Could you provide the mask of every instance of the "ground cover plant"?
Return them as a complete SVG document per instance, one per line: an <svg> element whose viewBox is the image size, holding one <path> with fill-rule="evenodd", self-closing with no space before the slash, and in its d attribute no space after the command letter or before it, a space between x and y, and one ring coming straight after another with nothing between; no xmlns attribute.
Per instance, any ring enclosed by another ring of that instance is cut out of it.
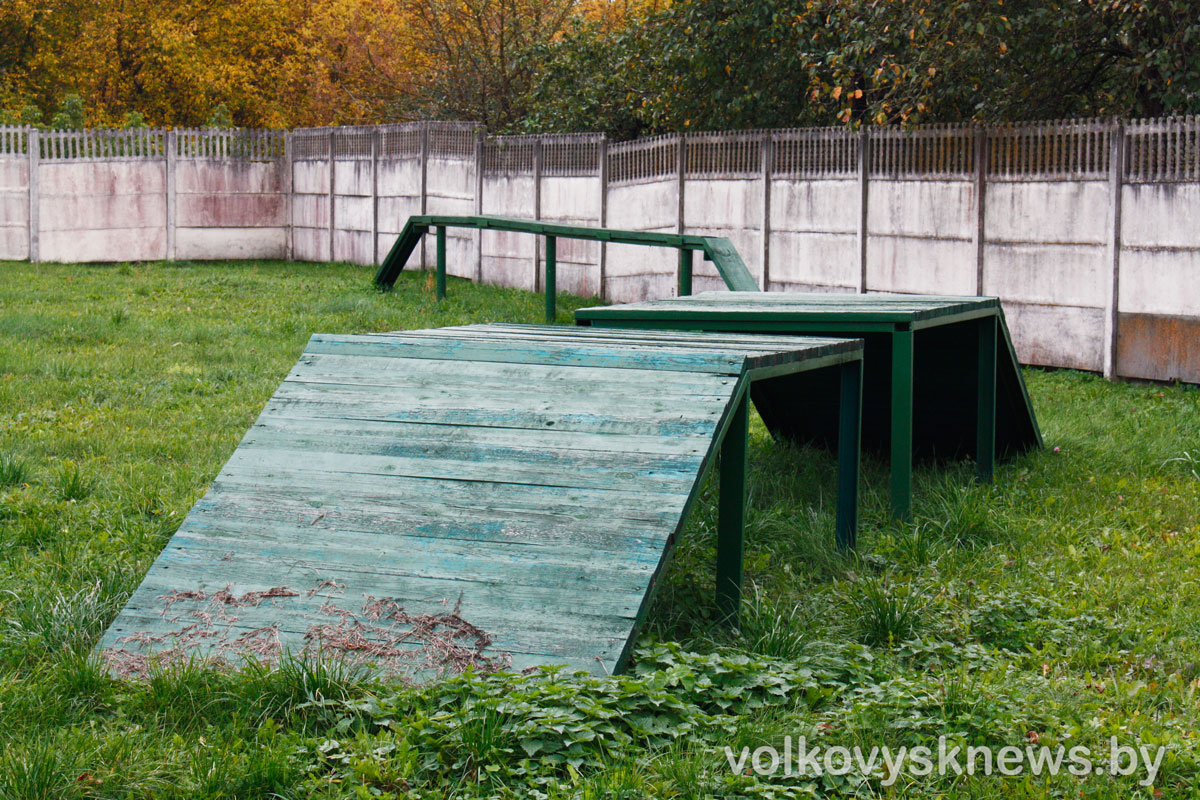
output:
<svg viewBox="0 0 1200 800"><path fill-rule="evenodd" d="M1077 798L1188 797L1197 793L1200 670L1200 457L1200 392L1188 387L1121 385L1071 371L1026 373L1048 448L1000 467L995 486L973 486L969 463L917 471L914 521L900 526L886 518L886 468L867 459L859 553L842 557L832 550L834 464L822 453L778 447L755 420L747 542L747 591L740 630L719 625L711 601L716 488L708 489L663 580L631 674L601 679L558 672L524 675L470 673L419 688L380 682L349 667L303 660L231 673L177 665L141 682L113 681L90 655L92 646L191 505L200 496L314 331L362 332L486 321L539 321L540 296L462 283L438 306L427 274L405 273L390 294L371 289L369 270L347 266L249 262L88 266L0 265L0 583L0 798L510 797L593 798L792 796ZM1144 776L902 776L890 786L880 774L789 777L732 769L722 748L781 747L788 736L828 746L932 744L941 736L962 745L1085 744L1104 751L1110 739L1167 749L1153 785L1138 785ZM562 296L560 322L586 301Z"/></svg>

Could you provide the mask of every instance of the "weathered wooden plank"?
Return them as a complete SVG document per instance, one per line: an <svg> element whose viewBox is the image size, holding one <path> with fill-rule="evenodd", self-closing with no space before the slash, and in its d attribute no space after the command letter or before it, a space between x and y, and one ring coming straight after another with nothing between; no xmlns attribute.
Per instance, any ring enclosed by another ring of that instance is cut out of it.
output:
<svg viewBox="0 0 1200 800"><path fill-rule="evenodd" d="M483 445L466 441L457 434L476 430L471 428L443 426L447 429L442 437L414 441L403 437L343 437L326 431L299 435L291 431L253 429L242 441L242 447L248 450L268 449L276 452L329 454L406 459L429 464L411 470L396 462L385 462L384 468L393 467L398 474L429 477L448 470L464 477L468 474L459 472L460 465L486 462L516 466L531 475L535 468L563 471L581 470L591 472L618 473L631 472L639 475L691 480L700 464L703 453L683 457L654 455L635 450L605 451L560 448L554 449L525 445Z"/></svg>
<svg viewBox="0 0 1200 800"><path fill-rule="evenodd" d="M420 386L425 385L446 386L448 378L480 387L526 385L552 388L556 391L584 393L592 391L615 393L635 388L657 388L669 381L673 391L695 394L713 394L713 386L732 379L728 374L684 372L666 373L635 369L606 369L602 372L586 367L545 365L529 363L482 363L428 359L386 359L350 355L306 353L287 375L290 380L317 380L333 378L345 383L370 383Z"/></svg>
<svg viewBox="0 0 1200 800"><path fill-rule="evenodd" d="M512 547L556 547L564 542L592 549L637 549L643 541L663 542L677 520L671 510L658 507L611 507L601 515L570 501L572 492L537 493L545 502L492 497L490 503L472 502L469 488L457 501L446 491L443 502L431 503L425 494L398 495L373 493L352 485L298 491L294 486L228 486L199 500L183 524L186 529L206 532L241 521L269 526L279 523L294 523L312 528L314 534L336 528L365 536L390 535L393 530L427 537L483 541L501 541Z"/></svg>
<svg viewBox="0 0 1200 800"><path fill-rule="evenodd" d="M403 442L415 446L442 442L446 434L446 425L371 420L294 417L280 412L263 416L255 422L248 435L257 433L284 434L296 440L308 436L334 436L349 442L361 439L382 442ZM593 433L551 428L539 432L538 443L547 454L560 450L620 454L632 452L648 456L677 457L691 455L703 455L707 450L707 441L700 437L655 436L625 433ZM454 439L464 447L524 447L529 443L528 434L521 429L468 426L455 426Z"/></svg>
<svg viewBox="0 0 1200 800"><path fill-rule="evenodd" d="M456 459L418 456L412 457L319 451L302 451L269 447L259 444L239 448L236 466L230 468L243 475L275 471L303 461L305 472L317 475L338 475L347 480L357 480L362 474L388 479L397 478L431 480L478 481L527 485L626 491L649 495L666 494L685 495L693 483L701 460L696 458L691 470L648 470L644 468L616 468L598 464L587 466L563 458L559 463L526 463L498 458L484 462L468 458Z"/></svg>
<svg viewBox="0 0 1200 800"><path fill-rule="evenodd" d="M674 413L674 408L659 418L620 416L613 414L564 414L555 409L543 410L483 410L467 407L427 409L398 407L395 403L362 401L349 408L345 403L308 399L273 398L263 414L302 417L313 419L358 419L388 422L412 422L461 426L537 430L553 429L600 434L624 434L646 436L706 437L712 434L718 415L712 413L706 418L697 419Z"/></svg>
<svg viewBox="0 0 1200 800"><path fill-rule="evenodd" d="M309 469L297 461L290 467L281 465L242 469L230 468L219 473L213 484L213 488L272 486L277 488L292 486L298 491L314 492L324 486L343 487L351 484L379 494L422 496L434 501L445 496L449 501L502 503L506 506L531 507L563 495L573 500L582 513L594 508L594 514L602 514L608 505L622 503L641 503L657 508L682 510L684 497L678 492L571 486L572 478L549 479L546 483L523 483L452 478L429 478L361 472L353 473Z"/></svg>
<svg viewBox="0 0 1200 800"><path fill-rule="evenodd" d="M605 368L611 367L655 370L663 372L701 372L739 375L745 358L724 354L667 350L656 353L646 349L622 349L609 346L579 347L559 346L549 343L539 348L514 348L511 342L493 341L460 342L422 338L411 340L389 335L334 336L316 333L306 348L306 353L331 353L392 358L429 358L485 362L553 364Z"/></svg>

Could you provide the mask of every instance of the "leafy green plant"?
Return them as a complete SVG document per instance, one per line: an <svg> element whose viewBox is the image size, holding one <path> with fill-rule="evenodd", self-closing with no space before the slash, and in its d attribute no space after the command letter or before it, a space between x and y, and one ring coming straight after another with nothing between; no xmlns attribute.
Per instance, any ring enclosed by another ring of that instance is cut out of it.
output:
<svg viewBox="0 0 1200 800"><path fill-rule="evenodd" d="M901 586L882 578L868 578L849 585L850 601L855 613L855 622L861 641L871 645L893 646L915 636L923 626L922 616L925 606L925 600L909 586Z"/></svg>
<svg viewBox="0 0 1200 800"><path fill-rule="evenodd" d="M95 481L84 473L75 462L67 462L58 470L53 490L60 499L67 501L76 501L83 500L95 490Z"/></svg>
<svg viewBox="0 0 1200 800"><path fill-rule="evenodd" d="M29 476L29 471L25 462L13 455L5 453L0 455L0 488L15 486L26 482Z"/></svg>

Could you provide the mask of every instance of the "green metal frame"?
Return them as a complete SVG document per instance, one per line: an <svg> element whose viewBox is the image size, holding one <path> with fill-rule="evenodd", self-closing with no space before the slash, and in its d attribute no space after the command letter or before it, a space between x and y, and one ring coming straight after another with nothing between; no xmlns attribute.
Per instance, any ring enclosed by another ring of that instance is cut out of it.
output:
<svg viewBox="0 0 1200 800"><path fill-rule="evenodd" d="M437 299L444 299L446 292L446 227L454 227L529 233L545 237L545 292L546 322L553 322L556 316L556 246L558 237L612 243L676 248L679 252L678 283L680 295L691 295L695 251L703 253L705 260L711 261L729 289L733 291L760 291L759 286L729 239L721 237L658 233L580 226L495 216L463 216L421 215L410 217L396 242L382 263L375 277L375 284L382 286L392 286L426 232L434 227L436 234Z"/></svg>

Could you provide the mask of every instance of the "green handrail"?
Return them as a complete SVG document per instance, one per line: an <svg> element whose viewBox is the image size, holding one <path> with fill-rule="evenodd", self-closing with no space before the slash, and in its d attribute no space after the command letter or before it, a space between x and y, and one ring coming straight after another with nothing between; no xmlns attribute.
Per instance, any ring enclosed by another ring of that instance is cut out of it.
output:
<svg viewBox="0 0 1200 800"><path fill-rule="evenodd" d="M552 323L556 314L556 242L559 237L613 243L677 248L679 252L678 286L680 295L690 295L692 290L693 254L697 251L704 253L705 259L712 262L728 288L733 291L759 291L759 287L732 243L723 237L647 232L590 227L495 216L463 216L422 215L411 216L375 276L375 284L382 286L392 286L425 233L434 227L436 235L437 298L445 298L446 269L445 228L455 227L522 232L544 236L546 241L545 270L546 320Z"/></svg>

